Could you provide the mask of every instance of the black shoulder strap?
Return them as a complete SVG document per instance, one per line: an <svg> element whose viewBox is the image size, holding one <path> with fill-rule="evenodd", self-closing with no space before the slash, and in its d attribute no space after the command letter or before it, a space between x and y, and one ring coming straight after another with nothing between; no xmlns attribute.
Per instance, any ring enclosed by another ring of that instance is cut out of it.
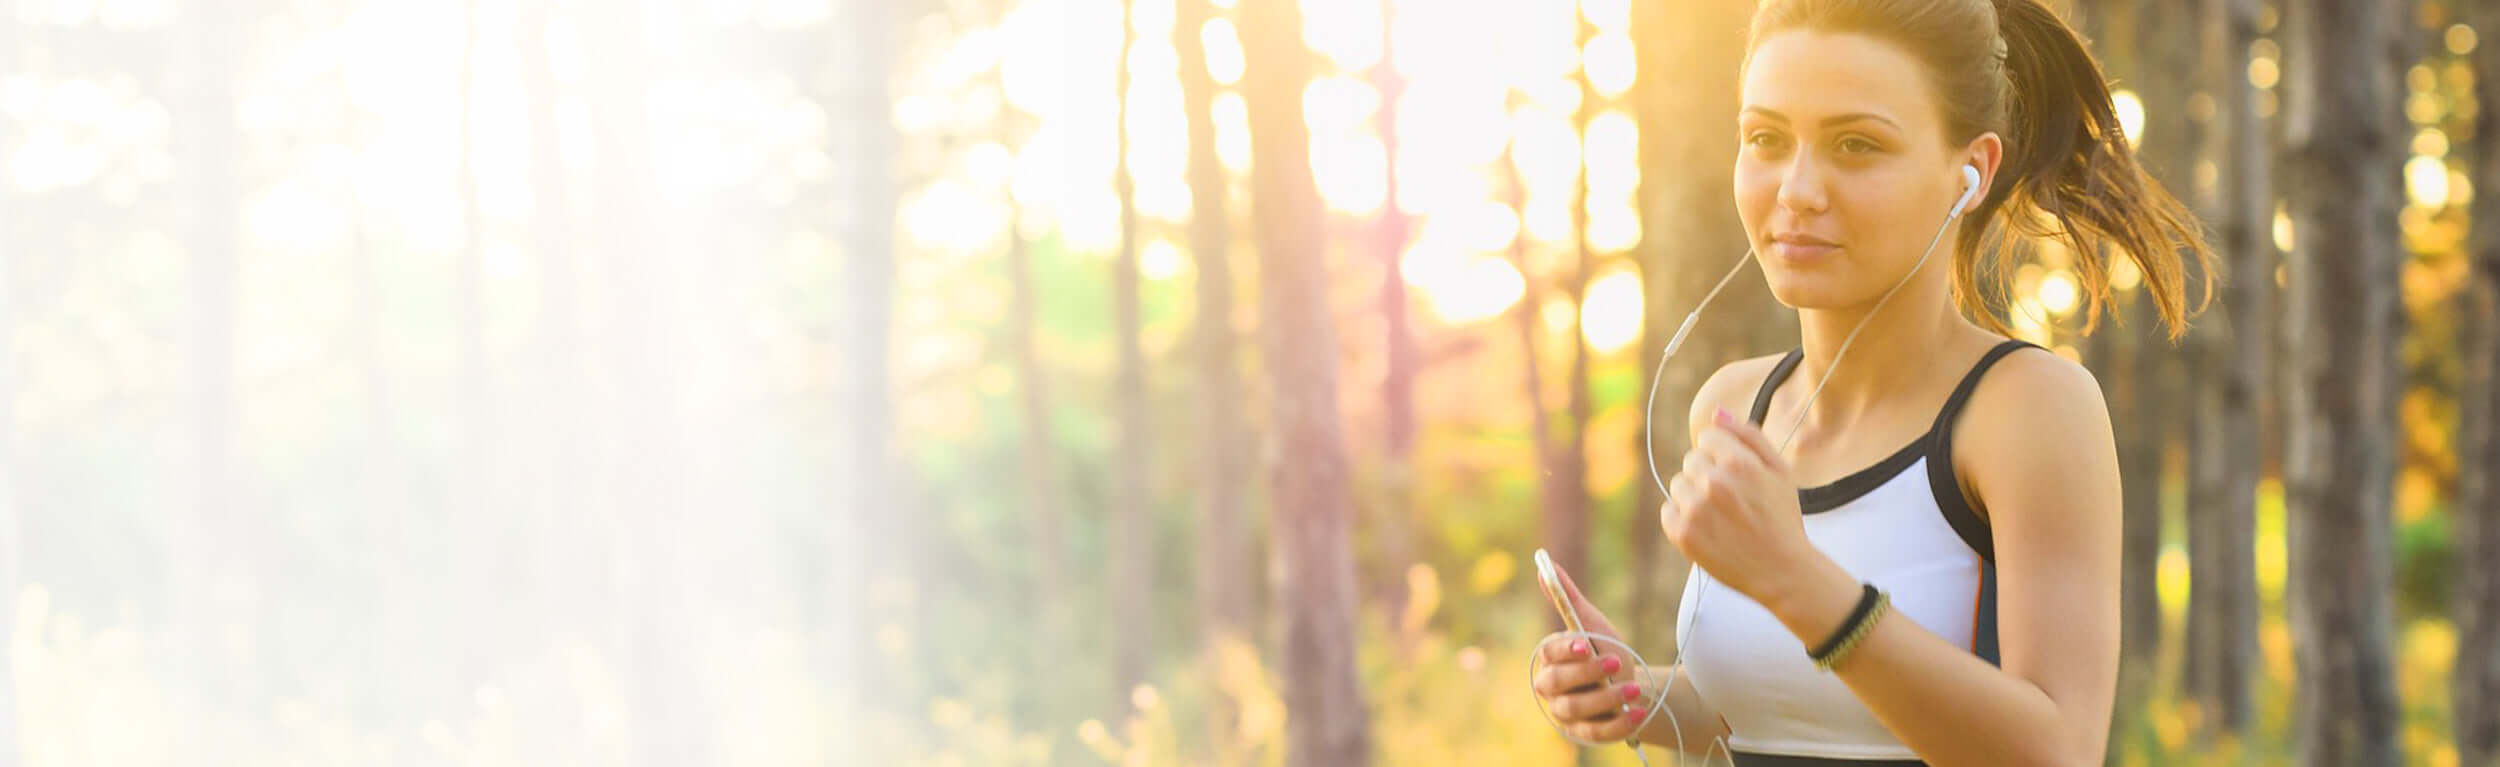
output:
<svg viewBox="0 0 2500 767"><path fill-rule="evenodd" d="M1958 535L1983 560L1983 566L1993 566L1993 540L1989 524L1978 514L1969 498L1963 493L1953 466L1951 437L1953 424L1984 373L2005 356L2021 348L2038 346L2021 340L2008 340L1992 348L1966 375L1941 409L1930 435L1929 468L1931 490L1945 519Z"/></svg>
<svg viewBox="0 0 2500 767"><path fill-rule="evenodd" d="M2018 339L2010 339L1990 349L1961 380L1939 412L1934 428L1940 432L1948 431L1986 371L2006 355L2025 347L2038 348L2035 344Z"/></svg>
<svg viewBox="0 0 2500 767"><path fill-rule="evenodd" d="M1758 426L1764 422L1771 400L1772 394L1802 360L1802 347L1790 351L1778 362L1766 378L1759 389L1750 409L1749 421Z"/></svg>

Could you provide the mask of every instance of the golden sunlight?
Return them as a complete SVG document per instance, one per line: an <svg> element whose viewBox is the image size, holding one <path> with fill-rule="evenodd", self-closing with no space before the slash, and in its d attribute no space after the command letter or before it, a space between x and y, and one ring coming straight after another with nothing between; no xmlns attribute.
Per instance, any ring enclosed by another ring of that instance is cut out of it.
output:
<svg viewBox="0 0 2500 767"><path fill-rule="evenodd" d="M1239 42L1237 31L1228 19L1220 17L1208 20L1201 29L1201 39L1210 76L1218 85L1229 86L1237 84L1243 72L1244 64L1244 53Z"/></svg>
<svg viewBox="0 0 2500 767"><path fill-rule="evenodd" d="M2070 273L2062 269L2049 271L2041 280L2038 290L2038 302L2052 314L2061 318L2076 310L2081 295L2077 285Z"/></svg>
<svg viewBox="0 0 2500 767"><path fill-rule="evenodd" d="M1636 272L1626 269L1612 272L1597 279L1588 287L1581 312L1584 338L1593 350L1602 353L1619 351L1639 339L1642 330L1643 300L1641 281Z"/></svg>
<svg viewBox="0 0 2500 767"><path fill-rule="evenodd" d="M1582 64L1586 71L1592 88L1601 96L1611 98L1621 95L1633 85L1637 74L1633 45L1627 34L1607 33L1592 38L1582 52Z"/></svg>
<svg viewBox="0 0 2500 767"><path fill-rule="evenodd" d="M2426 156L2415 156L2404 165L2404 174L2408 196L2413 204L2427 208L2442 208L2448 200L2448 171L2439 158Z"/></svg>
<svg viewBox="0 0 2500 767"><path fill-rule="evenodd" d="M2112 93L2113 105L2131 149L2141 145L2145 120L2144 106L2136 94L2130 90L2121 89Z"/></svg>
<svg viewBox="0 0 2500 767"><path fill-rule="evenodd" d="M1340 72L1360 72L1370 68L1379 61L1382 53L1382 33L1384 21L1379 4L1374 2L1344 2L1333 0L1303 0L1300 5L1303 17L1303 37L1312 49L1324 57Z"/></svg>
<svg viewBox="0 0 2500 767"><path fill-rule="evenodd" d="M1422 293L1428 310L1445 323L1464 324L1496 317L1511 307L1525 292L1525 281L1512 265L1500 257L1446 254L1433 260L1447 260L1448 267L1435 266L1419 269L1413 265L1417 255L1412 250L1400 269Z"/></svg>

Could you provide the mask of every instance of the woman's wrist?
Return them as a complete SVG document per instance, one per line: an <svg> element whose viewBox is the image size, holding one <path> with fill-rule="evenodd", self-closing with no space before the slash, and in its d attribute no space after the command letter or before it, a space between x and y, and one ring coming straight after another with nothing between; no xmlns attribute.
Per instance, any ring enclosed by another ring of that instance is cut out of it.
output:
<svg viewBox="0 0 2500 767"><path fill-rule="evenodd" d="M1816 566L1806 570L1780 590L1766 594L1762 604L1809 648L1827 639L1840 629L1855 608L1863 590L1861 581L1829 559L1818 557Z"/></svg>

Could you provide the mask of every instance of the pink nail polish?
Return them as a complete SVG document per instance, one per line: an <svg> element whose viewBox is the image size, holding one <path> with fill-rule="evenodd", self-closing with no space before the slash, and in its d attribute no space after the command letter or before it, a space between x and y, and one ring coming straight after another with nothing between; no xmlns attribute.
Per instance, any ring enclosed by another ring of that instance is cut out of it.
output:
<svg viewBox="0 0 2500 767"><path fill-rule="evenodd" d="M1601 660L1601 666L1606 673L1611 674L1617 672L1621 666L1621 662L1616 658L1608 657Z"/></svg>
<svg viewBox="0 0 2500 767"><path fill-rule="evenodd" d="M1635 707L1630 710L1628 715L1632 720L1637 722L1645 718L1647 711L1643 708Z"/></svg>
<svg viewBox="0 0 2500 767"><path fill-rule="evenodd" d="M1571 647L1572 651L1576 654L1586 654L1588 650L1586 642L1575 640Z"/></svg>
<svg viewBox="0 0 2500 767"><path fill-rule="evenodd" d="M1627 700L1635 700L1639 698L1639 686L1636 684L1628 684L1624 686L1623 694Z"/></svg>

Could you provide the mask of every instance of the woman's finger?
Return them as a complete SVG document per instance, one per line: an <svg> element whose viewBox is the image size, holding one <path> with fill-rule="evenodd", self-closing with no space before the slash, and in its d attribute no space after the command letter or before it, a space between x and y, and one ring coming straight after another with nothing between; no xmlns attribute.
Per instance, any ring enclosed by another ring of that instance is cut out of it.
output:
<svg viewBox="0 0 2500 767"><path fill-rule="evenodd" d="M1544 666L1533 682L1534 690L1541 695L1551 697L1567 694L1588 685L1605 681L1609 677L1604 670L1604 662L1571 661Z"/></svg>
<svg viewBox="0 0 2500 767"><path fill-rule="evenodd" d="M1576 584L1568 569L1558 564L1555 569L1572 608L1578 612L1585 629L1596 634L1617 637L1623 636L1605 615L1592 604L1588 600ZM1602 642L1591 648L1601 652L1607 651Z"/></svg>
<svg viewBox="0 0 2500 767"><path fill-rule="evenodd" d="M1690 473L1713 464L1714 458L1703 444L1697 443L1694 449L1688 451L1683 458L1680 469L1685 472Z"/></svg>
<svg viewBox="0 0 2500 767"><path fill-rule="evenodd" d="M1705 453L1709 458L1709 465L1729 470L1729 475L1742 476L1768 466L1756 453L1753 447L1744 444L1730 429L1716 428L1705 431L1697 442L1695 453Z"/></svg>
<svg viewBox="0 0 2500 767"><path fill-rule="evenodd" d="M1716 416L1716 428L1708 431L1724 431L1740 446L1765 465L1771 467L1784 467L1786 461L1780 454L1780 449L1757 427L1750 423L1739 420L1722 410Z"/></svg>
<svg viewBox="0 0 2500 767"><path fill-rule="evenodd" d="M1550 709L1558 721L1570 722L1603 721L1611 719L1618 715L1624 700L1616 689L1608 687L1586 692L1568 694L1551 698Z"/></svg>
<svg viewBox="0 0 2500 767"><path fill-rule="evenodd" d="M1647 710L1636 707L1606 721L1583 724L1587 734L1584 739L1594 742L1615 742L1629 739L1640 729L1648 714Z"/></svg>
<svg viewBox="0 0 2500 767"><path fill-rule="evenodd" d="M1567 632L1556 632L1547 636L1539 645L1539 651L1546 663L1556 664L1578 660L1591 659L1595 657L1593 643L1587 637Z"/></svg>
<svg viewBox="0 0 2500 767"><path fill-rule="evenodd" d="M1700 489L1696 486L1694 478L1690 473L1679 473L1670 480L1669 488L1670 503L1674 509L1671 518L1662 518L1662 523L1674 521L1679 522L1684 517L1690 514L1700 501Z"/></svg>

